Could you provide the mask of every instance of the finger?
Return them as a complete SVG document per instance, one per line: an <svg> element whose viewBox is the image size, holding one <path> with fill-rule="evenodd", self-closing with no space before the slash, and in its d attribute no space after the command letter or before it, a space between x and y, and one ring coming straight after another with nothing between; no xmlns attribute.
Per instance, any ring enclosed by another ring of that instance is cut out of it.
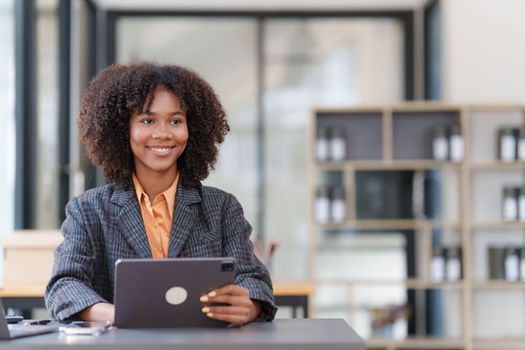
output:
<svg viewBox="0 0 525 350"><path fill-rule="evenodd" d="M234 315L219 314L207 313L206 316L213 319L227 322L231 324L231 325L235 325L237 326L245 324L247 321L247 317L244 316Z"/></svg>
<svg viewBox="0 0 525 350"><path fill-rule="evenodd" d="M200 297L200 301L203 302L215 301L217 297L226 295L241 296L245 297L249 300L249 293L248 289L232 284L211 291L207 294Z"/></svg>
<svg viewBox="0 0 525 350"><path fill-rule="evenodd" d="M221 303L230 305L235 306L247 306L251 304L251 300L249 298L243 297L234 296L226 295L223 295L212 298L209 299L208 302L217 303Z"/></svg>
<svg viewBox="0 0 525 350"><path fill-rule="evenodd" d="M210 298L213 298L220 295L240 295L249 296L250 292L246 288L233 284L229 284L225 286L211 291L206 295Z"/></svg>
<svg viewBox="0 0 525 350"><path fill-rule="evenodd" d="M216 289L209 292L207 295L212 298L218 295L232 294L235 295L249 295L249 291L245 288L238 286L234 284L229 284L227 285Z"/></svg>
<svg viewBox="0 0 525 350"><path fill-rule="evenodd" d="M210 297L215 297L216 295L231 294L234 289L235 289L235 285L233 284L229 284L224 286L210 291L207 295Z"/></svg>
<svg viewBox="0 0 525 350"><path fill-rule="evenodd" d="M202 312L206 314L209 313L216 314L237 315L243 315L247 317L249 314L250 310L248 307L240 306L207 306L202 308Z"/></svg>

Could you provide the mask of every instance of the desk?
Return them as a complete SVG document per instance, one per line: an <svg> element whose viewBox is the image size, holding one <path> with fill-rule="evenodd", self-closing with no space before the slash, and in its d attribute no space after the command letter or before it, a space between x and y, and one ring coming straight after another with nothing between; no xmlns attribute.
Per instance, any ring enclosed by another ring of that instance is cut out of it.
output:
<svg viewBox="0 0 525 350"><path fill-rule="evenodd" d="M302 308L304 318L308 318L309 315L308 310L308 300L314 291L314 287L312 283L304 282L277 282L273 285L275 301L278 306L288 306L292 307L292 317L297 319L297 312L298 308Z"/></svg>
<svg viewBox="0 0 525 350"><path fill-rule="evenodd" d="M278 282L274 284L274 294L277 306L287 306L292 307L292 317L296 319L298 308L302 308L304 317L308 318L308 299L314 290L313 284L305 282ZM0 289L0 297L5 308L10 308L22 310L24 318L32 318L31 313L31 309L42 307L45 308L43 296L45 287L39 286L25 287L4 289Z"/></svg>
<svg viewBox="0 0 525 350"><path fill-rule="evenodd" d="M80 336L65 336L58 333L48 334L8 341L0 341L0 349L8 349L25 350L29 349L40 350L65 349L122 350L126 349L133 350L153 349L158 350L266 350L320 350L365 350L365 345L363 341L343 319L285 319L267 323L253 323L240 328L218 329L166 329L138 330L114 329L98 337Z"/></svg>
<svg viewBox="0 0 525 350"><path fill-rule="evenodd" d="M4 308L9 308L18 309L22 311L24 318L32 318L32 309L37 308L45 308L44 295L45 287L33 286L35 287L24 287L4 289L0 289L0 295Z"/></svg>

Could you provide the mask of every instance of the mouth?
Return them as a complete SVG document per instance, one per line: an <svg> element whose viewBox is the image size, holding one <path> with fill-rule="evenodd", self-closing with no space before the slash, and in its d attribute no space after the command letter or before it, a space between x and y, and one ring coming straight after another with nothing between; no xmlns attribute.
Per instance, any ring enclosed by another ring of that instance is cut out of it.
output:
<svg viewBox="0 0 525 350"><path fill-rule="evenodd" d="M157 155L167 155L175 148L174 144L173 146L146 146L146 149Z"/></svg>

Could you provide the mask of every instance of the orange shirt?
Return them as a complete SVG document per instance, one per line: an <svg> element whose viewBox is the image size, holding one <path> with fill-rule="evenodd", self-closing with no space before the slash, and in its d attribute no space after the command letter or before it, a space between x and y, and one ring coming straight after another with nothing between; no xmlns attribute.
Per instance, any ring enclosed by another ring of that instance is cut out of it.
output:
<svg viewBox="0 0 525 350"><path fill-rule="evenodd" d="M153 258L166 258L168 254L168 248L172 226L172 221L176 194L179 177L178 172L173 183L166 191L156 196L152 203L143 188L135 174L133 173L132 177L137 196L140 206L146 232Z"/></svg>

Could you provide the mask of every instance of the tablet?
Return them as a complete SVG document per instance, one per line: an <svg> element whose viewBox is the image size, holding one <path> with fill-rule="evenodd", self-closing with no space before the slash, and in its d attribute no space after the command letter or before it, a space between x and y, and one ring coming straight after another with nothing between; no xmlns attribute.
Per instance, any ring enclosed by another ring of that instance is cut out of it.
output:
<svg viewBox="0 0 525 350"><path fill-rule="evenodd" d="M226 257L224 258L187 258L165 259L121 259L116 262L115 271L115 291L114 295L115 311L115 326L121 328L160 328L183 327L226 327L228 323L208 318L201 310L204 305L198 298L212 290L234 282L235 274L235 259Z"/></svg>

